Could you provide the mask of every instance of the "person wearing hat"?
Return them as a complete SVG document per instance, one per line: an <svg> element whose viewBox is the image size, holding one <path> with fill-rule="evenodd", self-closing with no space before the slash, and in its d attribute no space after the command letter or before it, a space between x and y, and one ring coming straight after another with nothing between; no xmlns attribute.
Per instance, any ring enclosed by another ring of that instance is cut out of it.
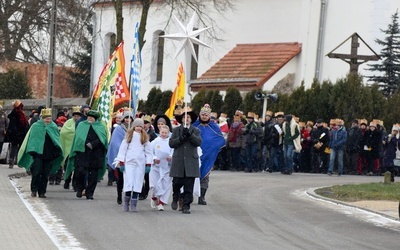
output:
<svg viewBox="0 0 400 250"><path fill-rule="evenodd" d="M18 151L29 129L29 124L25 114L23 110L23 103L19 100L15 100L13 103L13 107L12 111L8 115L9 122L5 137L4 138L4 142L10 142L11 146L9 157L9 168L13 168L15 163Z"/></svg>
<svg viewBox="0 0 400 250"><path fill-rule="evenodd" d="M285 158L283 171L281 172L282 174L291 175L293 171L293 162L294 152L299 153L300 153L301 149L300 138L300 129L298 124L295 120L292 115L286 115L285 117L285 121L283 125L284 133L284 140L283 138L284 144L283 146L284 150L284 160Z"/></svg>
<svg viewBox="0 0 400 250"><path fill-rule="evenodd" d="M394 178L397 173L398 173L398 169L399 167L397 163L400 159L399 142L400 144L400 129L399 124L394 124L392 128L392 132L385 138L384 142L385 150L386 148L385 153L383 159L383 167L382 172L390 171L391 175L390 181L394 183ZM395 165L395 159L397 159Z"/></svg>
<svg viewBox="0 0 400 250"><path fill-rule="evenodd" d="M57 126L52 120L52 110L50 109L42 109L41 114L41 119L33 124L27 134L24 140L19 153L18 154L18 165L23 167L30 171L31 171L31 196L34 197L39 196L39 198L46 198L46 195L49 174L54 173L60 168L63 157L63 151L61 145L59 133Z"/></svg>
<svg viewBox="0 0 400 250"><path fill-rule="evenodd" d="M151 116L144 113L139 114L139 118L143 119L144 123L144 129L147 133L149 136L149 138L150 142L151 142L158 137L157 136L153 127L152 126L152 120ZM142 192L139 195L139 200L145 200L147 197L150 189L149 182L149 170L148 168L144 176L144 184L142 188Z"/></svg>
<svg viewBox="0 0 400 250"><path fill-rule="evenodd" d="M32 126L32 124L41 119L40 117L41 111L41 110L45 108L44 106L40 105L35 111L33 116L32 117L29 122L29 125Z"/></svg>
<svg viewBox="0 0 400 250"><path fill-rule="evenodd" d="M199 160L198 147L200 147L202 143L202 138L200 135L200 130L193 125L197 118L197 116L189 107L185 107L180 114L175 114L175 118L181 125L173 129L169 142L169 146L174 149L170 172L170 177L173 177L173 199L171 203L171 207L174 211L178 209L178 201L182 200L182 213L186 214L190 214L190 206L193 201L193 194L195 178L200 177ZM183 186L183 193L180 191Z"/></svg>
<svg viewBox="0 0 400 250"><path fill-rule="evenodd" d="M269 162L270 160L271 162L270 152L271 146L272 140L271 142L272 137L271 136L272 134L271 129L272 131L274 125L274 121L272 115L273 115L272 111L267 110L266 113L265 117L265 121L261 123L261 126L264 127L264 133L262 141L262 170L263 172L268 170Z"/></svg>
<svg viewBox="0 0 400 250"><path fill-rule="evenodd" d="M311 133L311 138L313 142L312 153L312 173L327 173L328 169L329 159L329 154L326 153L325 150L329 145L329 129L324 126L324 121L321 119L316 119L316 127ZM322 162L322 167L321 165Z"/></svg>
<svg viewBox="0 0 400 250"><path fill-rule="evenodd" d="M113 133L111 134L111 138L109 144L107 154L107 166L113 169L113 173L117 179L117 204L122 204L122 194L124 182L123 175L122 171L115 170L115 166L113 164L114 160L118 153L121 143L125 137L126 133L128 129L132 128L132 123L134 119L133 113L129 110L125 110L122 115L123 119L122 123L114 129ZM112 178L109 176L109 180Z"/></svg>
<svg viewBox="0 0 400 250"><path fill-rule="evenodd" d="M149 168L153 160L152 147L149 140L149 136L144 129L144 120L140 118L135 118L130 129L127 130L124 140L121 143L117 156L114 160L114 164L123 174L124 183L123 186L123 192L125 193L123 205L123 211L137 212L137 205L139 194L142 190L144 176L147 168Z"/></svg>
<svg viewBox="0 0 400 250"><path fill-rule="evenodd" d="M284 113L280 111L275 113L275 117L276 121L272 126L270 136L270 159L268 162L267 168L266 168L268 172L272 173L273 172L281 172L284 166L283 143L283 135L284 137L283 131Z"/></svg>
<svg viewBox="0 0 400 250"><path fill-rule="evenodd" d="M262 132L261 128L258 124L254 119L256 115L252 112L248 112L247 119L248 123L245 126L243 132L244 138L247 163L247 168L245 172L251 173L252 171L257 172L258 170L257 156L258 146L259 139Z"/></svg>
<svg viewBox="0 0 400 250"><path fill-rule="evenodd" d="M353 119L352 122L351 128L348 130L347 137L348 138L346 143L347 163L349 174L355 174L358 172L357 167L357 162L359 157L360 147L363 136L363 135L359 126L359 122L357 119ZM360 173L361 175L361 170Z"/></svg>
<svg viewBox="0 0 400 250"><path fill-rule="evenodd" d="M87 118L87 114L91 109L91 107L89 105L85 104L81 106L81 111L80 109L81 116L76 122L76 127L77 127L79 123L86 120Z"/></svg>
<svg viewBox="0 0 400 250"><path fill-rule="evenodd" d="M200 183L201 191L200 196L198 200L198 204L203 205L207 205L207 202L205 200L205 195L208 188L209 179L209 175L217 158L218 154L222 148L226 146L225 140L219 127L217 123L211 121L211 108L208 103L201 108L198 120L194 122L193 126L199 129L202 140L201 146L202 154L200 158L201 162L200 169Z"/></svg>
<svg viewBox="0 0 400 250"><path fill-rule="evenodd" d="M164 125L168 126L169 130L169 131L173 131L172 130L171 120L164 114L160 114L156 116L153 121L153 125L155 134L158 136L160 135L160 128Z"/></svg>
<svg viewBox="0 0 400 250"><path fill-rule="evenodd" d="M66 118L69 119L71 118L71 115L69 113L69 108L68 107L64 107L63 109L63 113Z"/></svg>
<svg viewBox="0 0 400 250"><path fill-rule="evenodd" d="M215 164L216 169L225 170L230 170L228 156L228 151L227 147L222 147L219 153L218 154ZM221 113L219 118L217 119L217 123L220 129L225 141L225 146L227 143L227 138L229 130L229 126L227 120L228 120L227 115L228 114L222 113Z"/></svg>
<svg viewBox="0 0 400 250"><path fill-rule="evenodd" d="M242 113L242 112L237 110L234 115L233 122L229 128L228 137L229 156L231 164L231 171L238 171L242 170L241 167L241 154L243 142L243 136L242 136L244 125L241 119Z"/></svg>
<svg viewBox="0 0 400 250"><path fill-rule="evenodd" d="M344 121L340 119L336 119L334 123L334 129L333 129L329 146L330 150L331 148L330 156L330 160L329 164L328 175L332 175L335 163L336 158L337 158L338 170L338 176L341 176L343 173L343 154L347 139L347 134L346 130L344 126Z"/></svg>
<svg viewBox="0 0 400 250"><path fill-rule="evenodd" d="M380 148L381 140L381 134L377 129L377 124L374 122L370 122L369 127L365 133L364 136L364 142L363 149L366 153L367 167L367 175L376 175L378 174L379 166Z"/></svg>
<svg viewBox="0 0 400 250"><path fill-rule="evenodd" d="M76 122L81 116L81 111L80 113L81 106L75 106L73 107L72 108L72 118L71 118L66 121L61 129L60 134L60 139L64 154L64 157L61 165L64 167L64 173L66 170L69 155L70 153L73 140L75 133L75 126ZM69 189L72 178L72 174L68 176L64 175L64 189ZM75 182L75 178L74 177L74 181L73 183ZM74 184L72 185L75 186Z"/></svg>
<svg viewBox="0 0 400 250"><path fill-rule="evenodd" d="M86 197L88 200L92 200L97 185L97 181L102 178L106 170L106 154L108 146L107 129L100 121L100 114L98 111L90 110L87 113L87 119L79 123L76 129L74 138L70 153L65 176L69 176L74 171L76 171L75 175L76 181L76 197L81 198L83 194L83 190L85 190ZM85 177L87 177L87 185L85 185Z"/></svg>

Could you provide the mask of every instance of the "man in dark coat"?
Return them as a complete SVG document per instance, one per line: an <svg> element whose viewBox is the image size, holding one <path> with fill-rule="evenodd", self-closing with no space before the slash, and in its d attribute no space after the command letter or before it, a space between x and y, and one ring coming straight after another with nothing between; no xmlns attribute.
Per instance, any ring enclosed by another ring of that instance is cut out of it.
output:
<svg viewBox="0 0 400 250"><path fill-rule="evenodd" d="M52 120L52 112L50 108L48 109L42 109L41 114L42 119L34 123L31 127L21 146L18 156L18 165L23 167L31 171L32 178L31 179L31 196L35 198L38 194L40 198L46 198L45 194L47 189L48 179L50 173L54 173L61 165L63 158L63 153L60 141L60 137L57 126Z"/></svg>
<svg viewBox="0 0 400 250"><path fill-rule="evenodd" d="M77 191L76 196L81 199L83 189L85 189L86 197L88 200L92 200L95 189L97 185L97 181L103 176L106 170L106 154L108 146L108 141L106 128L99 120L100 115L97 111L91 110L87 112L87 120L80 122L76 129L65 176L69 176L72 171L76 171L74 178L76 178L76 189ZM86 189L84 183L86 174L87 176L87 184Z"/></svg>
<svg viewBox="0 0 400 250"><path fill-rule="evenodd" d="M363 148L367 153L367 161L368 175L378 174L379 166L380 165L376 163L379 161L380 153L381 136L381 132L377 130L377 125L375 122L371 122L368 130L365 132L364 137L365 144Z"/></svg>
<svg viewBox="0 0 400 250"><path fill-rule="evenodd" d="M200 130L192 125L193 122L197 120L197 115L187 107L186 110L184 109L182 114L175 115L175 118L181 125L173 129L171 137L169 141L169 146L174 149L171 166L170 175L173 179L173 200L171 204L172 209L175 210L178 208L178 203L180 196L180 191L181 187L184 187L182 213L186 214L190 214L190 205L193 201L193 191L195 178L200 176L199 161L198 148L202 144L202 139L200 135Z"/></svg>
<svg viewBox="0 0 400 250"><path fill-rule="evenodd" d="M360 146L363 135L360 128L359 127L357 118L352 121L352 125L348 132L348 137L346 145L346 150L348 162L348 167L349 174L356 174L357 172L357 161L360 149Z"/></svg>
<svg viewBox="0 0 400 250"><path fill-rule="evenodd" d="M329 136L329 129L323 126L323 120L319 118L316 122L316 129L313 130L311 134L311 138L313 142L312 155L312 164L313 172L316 173L327 173L328 169L329 158L329 154L324 151L328 147L330 139ZM322 162L322 167L321 165Z"/></svg>

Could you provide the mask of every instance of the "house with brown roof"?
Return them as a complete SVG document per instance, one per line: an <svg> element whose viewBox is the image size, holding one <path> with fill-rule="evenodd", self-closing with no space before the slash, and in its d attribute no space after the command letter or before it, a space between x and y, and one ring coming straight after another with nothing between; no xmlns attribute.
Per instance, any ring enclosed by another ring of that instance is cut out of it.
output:
<svg viewBox="0 0 400 250"><path fill-rule="evenodd" d="M44 64L35 64L22 62L8 61L2 61L0 64L0 72L3 73L7 72L11 68L18 69L25 73L28 79L28 83L32 90L33 97L36 99L46 98L47 92L48 70L48 65ZM68 98L77 97L73 92L67 81L67 75L66 71L67 67L55 66L55 76L53 86L53 98Z"/></svg>
<svg viewBox="0 0 400 250"><path fill-rule="evenodd" d="M288 74L295 74L296 70L296 57L301 53L302 44L293 41L292 43L286 43L238 44L207 71L195 80L191 80L191 91L198 92L203 88L224 91L229 87L235 87L242 92L246 92L255 89L266 89L271 90L276 84L280 80Z"/></svg>

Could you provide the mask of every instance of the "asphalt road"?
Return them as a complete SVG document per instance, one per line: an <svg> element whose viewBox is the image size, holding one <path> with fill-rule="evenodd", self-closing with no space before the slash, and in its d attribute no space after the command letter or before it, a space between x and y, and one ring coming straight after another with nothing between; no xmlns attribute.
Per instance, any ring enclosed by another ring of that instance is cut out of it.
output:
<svg viewBox="0 0 400 250"><path fill-rule="evenodd" d="M93 201L76 198L73 190L64 190L62 186L49 186L46 200L39 199L57 219L57 223L64 224L68 232L72 234L84 249L308 249L399 249L400 224L397 222L391 225L380 225L363 215L346 208L314 199L304 193L311 188L348 183L377 182L383 181L383 177L352 176L330 177L326 175L304 174L283 175L276 173L251 173L220 171L212 171L210 179L210 186L206 198L208 205L204 206L197 205L197 200L193 203L190 216L173 210L168 205L163 212L151 209L149 200L139 201L137 213L123 212L121 205L116 204L116 186L108 187L105 180L98 184ZM19 181L23 192L29 192L29 178L21 178Z"/></svg>

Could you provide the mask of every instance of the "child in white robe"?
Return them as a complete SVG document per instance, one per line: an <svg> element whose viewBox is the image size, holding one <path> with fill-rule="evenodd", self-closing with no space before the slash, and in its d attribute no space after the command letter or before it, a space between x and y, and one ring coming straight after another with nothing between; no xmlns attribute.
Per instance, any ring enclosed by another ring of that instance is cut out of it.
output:
<svg viewBox="0 0 400 250"><path fill-rule="evenodd" d="M153 151L153 164L149 175L150 185L150 189L152 194L151 203L151 207L160 211L164 211L164 205L167 204L171 194L172 188L172 182L173 178L169 176L173 151L173 149L169 147L169 135L170 133L168 125L161 125L159 131L159 136L151 142Z"/></svg>
<svg viewBox="0 0 400 250"><path fill-rule="evenodd" d="M114 161L118 163L117 166L123 174L124 182L123 191L125 194L123 208L124 211L129 211L136 212L136 208L138 200L138 195L142 189L146 166L150 167L153 160L152 149L151 145L149 141L149 136L143 128L144 126L144 121L137 117L132 124L132 128L128 129L125 138L122 142L117 156Z"/></svg>

